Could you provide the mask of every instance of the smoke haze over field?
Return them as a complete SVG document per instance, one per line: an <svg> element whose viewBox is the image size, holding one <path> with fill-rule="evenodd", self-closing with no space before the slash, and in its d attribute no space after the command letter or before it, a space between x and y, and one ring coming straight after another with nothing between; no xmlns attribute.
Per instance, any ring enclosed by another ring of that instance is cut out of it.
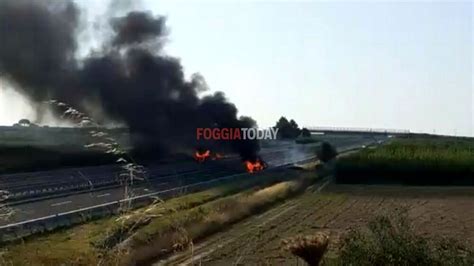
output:
<svg viewBox="0 0 474 266"><path fill-rule="evenodd" d="M164 17L154 16L150 13L136 11L130 12L123 16L107 18L110 24L111 34L110 39L104 40L101 50L79 60L75 56L78 48L77 37L81 28L80 9L71 1L45 1L8 0L0 2L0 38L2 42L0 49L0 78L12 85L18 92L25 96L34 104L39 119L47 110L42 102L52 99L59 100L87 113L102 114L95 117L99 120L109 118L114 121L124 123L130 128L135 146L141 152L159 153L196 147L195 131L197 127L250 127L255 126L253 119L237 117L238 109L220 92L203 97L198 96L200 92L206 89L205 80L199 75L193 75L190 80L186 80L179 59L165 55L162 50L167 30ZM254 159L259 148L256 141L229 142L230 147L245 159Z"/></svg>

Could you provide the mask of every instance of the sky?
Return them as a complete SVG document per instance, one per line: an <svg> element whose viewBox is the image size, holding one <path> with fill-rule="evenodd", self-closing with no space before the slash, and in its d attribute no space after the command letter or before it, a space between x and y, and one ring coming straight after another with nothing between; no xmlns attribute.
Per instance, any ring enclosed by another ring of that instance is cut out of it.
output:
<svg viewBox="0 0 474 266"><path fill-rule="evenodd" d="M474 136L473 41L473 5L471 1L458 2L406 1L390 2L382 1L346 2L315 1L185 1L143 0L134 6L148 10L157 15L166 15L169 29L168 41L165 47L166 53L180 58L187 75L198 72L204 76L212 91L223 91L238 108L240 114L252 116L261 127L272 126L281 115L294 119L301 126L321 126L407 129L414 132ZM33 113L19 96L4 90L0 94L0 124L9 124ZM109 5L107 1L77 0L85 8L88 20L100 19ZM96 45L100 35L91 34L84 40L83 51L87 52L87 47Z"/></svg>

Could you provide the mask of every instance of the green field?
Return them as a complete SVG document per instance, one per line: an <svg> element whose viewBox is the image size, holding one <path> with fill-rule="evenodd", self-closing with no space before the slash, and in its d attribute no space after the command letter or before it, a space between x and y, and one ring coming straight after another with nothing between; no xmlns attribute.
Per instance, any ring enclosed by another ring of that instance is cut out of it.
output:
<svg viewBox="0 0 474 266"><path fill-rule="evenodd" d="M87 150L82 147L59 147L50 148L30 146L6 146L0 145L0 174L15 172L21 172L45 170L73 167L91 166L114 163L116 159L108 154L101 152L91 150Z"/></svg>
<svg viewBox="0 0 474 266"><path fill-rule="evenodd" d="M64 145L51 147L31 146L27 145L19 146L0 145L0 175L4 174L20 172L28 172L50 170L75 167L82 167L97 166L109 164L116 164L116 156L94 149L88 149L81 145ZM154 162L159 159L162 162L187 160L189 155L183 154L171 155L166 158L156 158L156 155L152 153L137 153L132 151L128 154L141 164L146 166L150 162Z"/></svg>
<svg viewBox="0 0 474 266"><path fill-rule="evenodd" d="M397 183L419 185L474 185L474 138L434 137L429 136L417 137L410 136L396 139L385 145L373 149L367 148L360 152L339 160L336 167L336 180L341 183Z"/></svg>

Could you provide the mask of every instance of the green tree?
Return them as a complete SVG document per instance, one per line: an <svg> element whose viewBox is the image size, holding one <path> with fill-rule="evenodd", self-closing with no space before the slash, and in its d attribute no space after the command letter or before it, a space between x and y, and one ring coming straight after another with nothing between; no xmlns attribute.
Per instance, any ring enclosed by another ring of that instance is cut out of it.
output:
<svg viewBox="0 0 474 266"><path fill-rule="evenodd" d="M303 128L301 131L301 136L304 137L311 137L311 133L307 128Z"/></svg>
<svg viewBox="0 0 474 266"><path fill-rule="evenodd" d="M275 126L277 128L281 129L289 126L289 122L286 117L282 116L277 122Z"/></svg>
<svg viewBox="0 0 474 266"><path fill-rule="evenodd" d="M292 119L289 122L286 117L282 116L277 122L275 126L275 128L279 128L278 134L279 138L284 139L293 139L299 136L301 132L297 123Z"/></svg>
<svg viewBox="0 0 474 266"><path fill-rule="evenodd" d="M295 138L299 136L301 133L301 131L297 123L292 119L290 120L291 132L291 138Z"/></svg>

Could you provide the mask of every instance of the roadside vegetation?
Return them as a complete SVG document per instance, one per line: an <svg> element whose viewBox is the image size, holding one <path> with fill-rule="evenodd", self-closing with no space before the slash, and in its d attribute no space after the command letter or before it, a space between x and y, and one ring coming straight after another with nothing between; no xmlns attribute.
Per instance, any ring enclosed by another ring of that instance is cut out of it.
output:
<svg viewBox="0 0 474 266"><path fill-rule="evenodd" d="M35 236L3 246L3 260L16 265L27 265L33 263L43 265L56 265L60 264L75 265L96 265L100 263L105 265L130 262L132 257L144 261L176 250L180 250L191 246L194 241L222 229L229 224L238 221L275 203L299 192L311 183L316 177L314 171L306 171L303 177L300 171L293 171L289 170L277 173L263 173L245 181L234 182L204 191L190 194L164 201L157 200L154 204L116 216L104 218L67 229L62 229L45 235ZM292 182L284 180L301 176Z"/></svg>
<svg viewBox="0 0 474 266"><path fill-rule="evenodd" d="M323 162L326 163L334 159L337 155L338 154L336 149L334 146L327 142L323 142L318 148L316 152L318 159Z"/></svg>
<svg viewBox="0 0 474 266"><path fill-rule="evenodd" d="M341 240L340 249L331 255L326 254L328 245L331 240L327 233L319 232L308 235L299 235L282 240L283 249L302 259L309 265L331 265L335 266L344 265L362 266L381 265L402 265L413 266L418 265L423 266L444 265L469 266L474 264L474 250L467 244L454 239L441 236L434 236L428 237L420 235L412 226L408 217L407 209L400 207L390 214L379 215L369 221L367 226L354 228L345 233Z"/></svg>
<svg viewBox="0 0 474 266"><path fill-rule="evenodd" d="M52 148L29 146L0 146L0 174L46 170L72 167L93 166L116 163L114 156L95 151L87 150L82 147L78 148L68 147L61 147L59 146Z"/></svg>
<svg viewBox="0 0 474 266"><path fill-rule="evenodd" d="M79 123L77 128L56 128L42 127L35 124L26 119L22 119L12 126L12 131L6 127L1 127L0 130L6 130L6 132L0 132L0 174L22 172L56 169L71 167L92 166L115 163L115 156L99 151L86 148L83 144L98 140L96 138L92 138L89 133L91 124L83 127L85 125ZM108 129L102 128L100 129L126 145L126 136L128 136L128 131L123 128ZM63 118L70 118L71 113L63 114Z"/></svg>
<svg viewBox="0 0 474 266"><path fill-rule="evenodd" d="M100 166L110 164L116 164L116 156L99 151L86 148L82 145L58 145L53 147L26 145L8 145L0 143L0 175L3 174L62 169L67 168L95 166ZM157 158L151 158L146 154L135 154L132 150L128 153L146 166L149 162L155 162ZM164 162L173 160L176 161L189 159L188 155L179 154L170 156L166 158L158 158Z"/></svg>
<svg viewBox="0 0 474 266"><path fill-rule="evenodd" d="M294 139L298 137L302 132L297 123L293 119L289 120L286 117L282 116L276 123L274 127L278 129L278 138L281 139Z"/></svg>
<svg viewBox="0 0 474 266"><path fill-rule="evenodd" d="M300 235L290 238L282 240L283 249L290 252L294 255L302 259L310 266L315 266L319 265L327 249L329 241L329 238L326 234L320 233L316 234L304 236Z"/></svg>
<svg viewBox="0 0 474 266"><path fill-rule="evenodd" d="M438 137L406 137L396 139L387 144L373 149L367 148L359 152L338 160L336 168L336 181L343 183L391 183L421 185L474 185L474 139L470 138Z"/></svg>
<svg viewBox="0 0 474 266"><path fill-rule="evenodd" d="M276 203L302 192L314 179L314 174L309 174L299 179L278 183L271 186L256 190L244 191L238 194L220 199L183 212L174 214L164 219L157 219L145 227L135 233L128 239L122 243L122 248L125 248L128 258L132 261L127 261L127 264L142 263L146 262L151 259L176 251L182 250L192 246L193 241L199 240L225 228L231 224L262 211ZM176 229L177 225L185 229L186 234L183 235L181 231Z"/></svg>
<svg viewBox="0 0 474 266"><path fill-rule="evenodd" d="M307 128L300 128L296 122L292 119L288 120L286 117L282 116L276 123L274 127L278 129L278 138L280 139L293 140L297 143L301 144L314 143L319 141L312 138L311 133Z"/></svg>
<svg viewBox="0 0 474 266"><path fill-rule="evenodd" d="M351 230L343 240L343 246L338 258L334 261L327 264L346 265L423 265L429 266L436 265L454 265L458 266L474 264L474 253L469 246L456 240L440 236L430 238L421 236L411 227L410 222L407 216L407 212L402 209L390 215L379 216L370 221L367 228Z"/></svg>

